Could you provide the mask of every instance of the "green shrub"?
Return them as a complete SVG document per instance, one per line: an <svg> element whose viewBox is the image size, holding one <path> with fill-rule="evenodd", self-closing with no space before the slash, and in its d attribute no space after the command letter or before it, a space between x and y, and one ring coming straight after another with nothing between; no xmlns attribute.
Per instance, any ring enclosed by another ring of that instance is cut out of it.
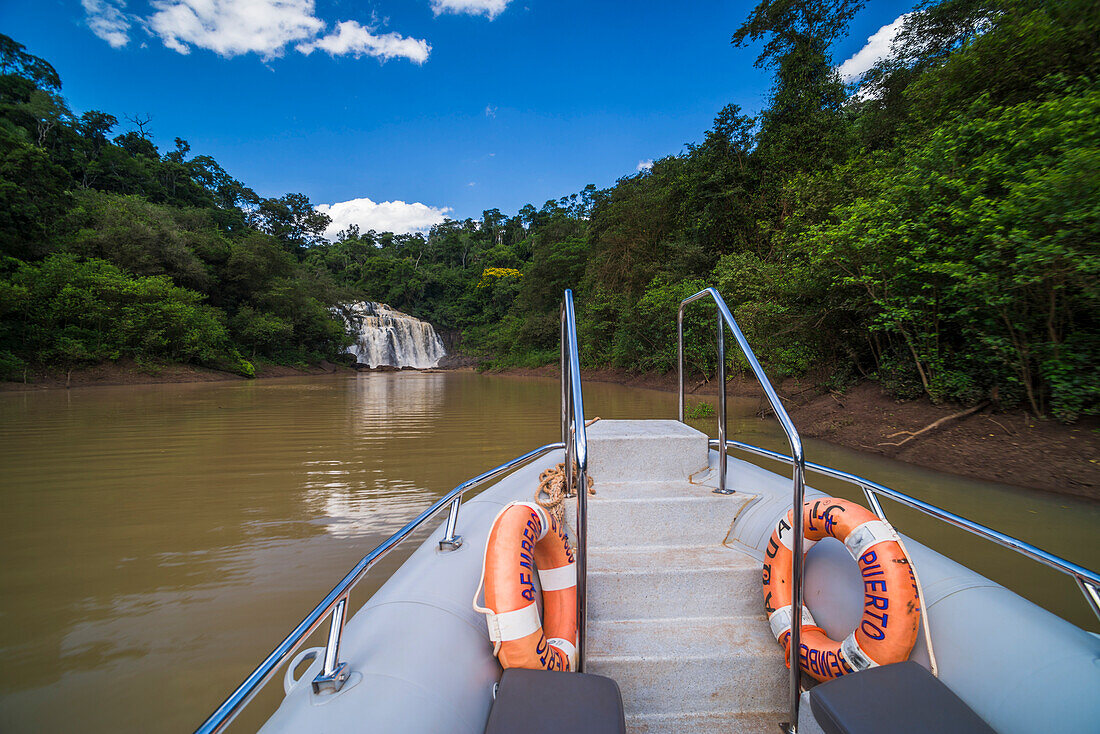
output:
<svg viewBox="0 0 1100 734"><path fill-rule="evenodd" d="M226 352L229 337L217 310L202 304L202 295L173 285L166 276L134 277L107 262L95 259L83 261L68 253L49 256L39 264L23 263L1 284L0 293L0 347L39 362L70 367L128 356L141 362L160 359L200 363L216 361Z"/></svg>
<svg viewBox="0 0 1100 734"><path fill-rule="evenodd" d="M27 365L25 361L8 350L0 350L0 380L13 380L22 379L24 371Z"/></svg>
<svg viewBox="0 0 1100 734"><path fill-rule="evenodd" d="M708 402L700 402L685 406L685 418L691 420L698 420L715 416L715 410Z"/></svg>

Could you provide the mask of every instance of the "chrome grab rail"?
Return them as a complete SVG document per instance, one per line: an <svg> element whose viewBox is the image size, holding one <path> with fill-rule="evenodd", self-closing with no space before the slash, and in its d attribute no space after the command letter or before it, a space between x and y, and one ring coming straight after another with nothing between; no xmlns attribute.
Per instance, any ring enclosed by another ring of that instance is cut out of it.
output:
<svg viewBox="0 0 1100 734"><path fill-rule="evenodd" d="M742 332L721 296L715 288L709 287L683 300L679 307L677 320L678 342L678 420L684 422L683 316L687 305L708 296L713 299L717 307L717 332L719 399L718 421L719 475L717 492L726 493L727 425L725 363L725 326L729 328L762 388L786 435L792 453L793 481L792 508L802 508L804 501L804 483L805 461L800 436ZM800 648L801 616L803 597L803 513L796 510L793 514L792 531L793 538L791 583L792 589L792 624L790 634L790 722L786 724L789 734L796 734L798 723L801 667L797 661Z"/></svg>
<svg viewBox="0 0 1100 734"><path fill-rule="evenodd" d="M206 720L197 730L195 734L211 734L222 731L252 699L258 691L293 654L311 633L317 629L329 613L333 613L322 671L314 681L314 690L338 690L347 676L346 663L338 662L339 643L350 592L367 571L420 526L449 504L452 511L447 524L446 536L453 539L459 504L465 493L548 453L565 447L562 442L548 444L515 458L458 485L362 558L352 569Z"/></svg>
<svg viewBox="0 0 1100 734"><path fill-rule="evenodd" d="M380 560L421 525L448 505L449 513L439 548L444 552L452 551L462 546L462 536L457 533L457 521L463 495L468 491L513 470L554 450L565 449L567 491L577 491L577 582L578 627L577 640L578 670L583 672L586 631L586 559L588 460L574 308L572 290L565 290L561 312L561 399L562 442L545 445L479 475L457 486L361 559L356 565L208 718L197 730L195 734L211 734L222 731L330 613L332 617L321 671L312 682L314 692L338 692L350 674L346 663L339 661L339 648L351 590L375 563ZM575 476L571 468L575 464L578 468Z"/></svg>
<svg viewBox="0 0 1100 734"><path fill-rule="evenodd" d="M573 291L567 288L564 293L561 309L561 420L562 442L565 446L565 462L566 494L575 491L577 500L576 555L577 589L577 672L584 672L586 655L587 609L587 520L588 462L587 441L579 363ZM577 468L576 476L573 471L575 464Z"/></svg>
<svg viewBox="0 0 1100 734"><path fill-rule="evenodd" d="M856 485L862 490L873 510L880 518L887 519L877 498L880 494L897 502L1009 549L1074 578L1093 612L1100 618L1100 575L1082 566L1052 554L1028 543L898 491L853 474L822 465L806 462L806 470ZM792 462L792 457L735 440L727 440L727 446L788 464ZM718 441L710 440L711 448L718 448Z"/></svg>

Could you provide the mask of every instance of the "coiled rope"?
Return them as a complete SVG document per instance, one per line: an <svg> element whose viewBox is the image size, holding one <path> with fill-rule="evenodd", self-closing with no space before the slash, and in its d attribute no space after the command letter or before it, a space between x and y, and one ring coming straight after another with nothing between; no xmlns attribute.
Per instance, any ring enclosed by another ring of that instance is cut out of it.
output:
<svg viewBox="0 0 1100 734"><path fill-rule="evenodd" d="M574 497L576 493L567 493L566 482L565 463L563 462L545 470L539 475L539 485L534 498L537 504L553 515L561 525L565 525L565 515L564 499ZM589 495L595 495L594 480L590 475L587 482ZM601 419L596 417L584 423L586 428ZM572 468L574 476L579 473L578 466L574 462Z"/></svg>

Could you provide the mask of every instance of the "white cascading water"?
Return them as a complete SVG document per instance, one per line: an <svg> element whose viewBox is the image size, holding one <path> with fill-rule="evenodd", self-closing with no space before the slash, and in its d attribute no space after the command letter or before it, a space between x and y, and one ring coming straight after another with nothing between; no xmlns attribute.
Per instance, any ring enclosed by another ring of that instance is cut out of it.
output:
<svg viewBox="0 0 1100 734"><path fill-rule="evenodd" d="M423 369L435 367L446 353L443 343L431 324L390 308L387 304L371 302L357 302L346 306L346 318L351 328L357 332L356 343L347 349L357 357L358 362L374 368L382 365Z"/></svg>

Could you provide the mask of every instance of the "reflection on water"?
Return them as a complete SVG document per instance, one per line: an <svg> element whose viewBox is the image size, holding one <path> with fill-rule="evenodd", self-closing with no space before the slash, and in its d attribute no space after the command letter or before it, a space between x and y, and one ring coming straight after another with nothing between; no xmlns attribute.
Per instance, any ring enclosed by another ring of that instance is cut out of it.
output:
<svg viewBox="0 0 1100 734"><path fill-rule="evenodd" d="M0 730L7 732L139 730L184 732L196 726L358 558L452 486L517 454L559 438L557 382L460 373L398 373L210 384L111 387L0 395L0 528L5 548L0 570ZM931 500L1093 567L1099 566L1094 530L1100 517L1096 505L950 477L810 441L808 455ZM1010 563L984 546L896 511L896 522L922 539L960 549L978 569L1040 598L1080 624L1087 619L1073 588L1061 589L1044 570ZM611 418L674 417L675 395L588 383L584 395L588 414ZM751 418L755 402L731 404L731 434L776 449L784 445L774 426ZM360 604L412 547L387 558L354 596ZM242 722L245 731L279 698L274 684ZM696 426L713 433L712 419ZM827 491L852 492L818 482Z"/></svg>

